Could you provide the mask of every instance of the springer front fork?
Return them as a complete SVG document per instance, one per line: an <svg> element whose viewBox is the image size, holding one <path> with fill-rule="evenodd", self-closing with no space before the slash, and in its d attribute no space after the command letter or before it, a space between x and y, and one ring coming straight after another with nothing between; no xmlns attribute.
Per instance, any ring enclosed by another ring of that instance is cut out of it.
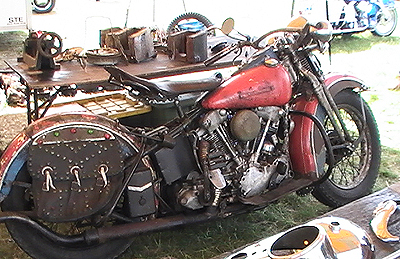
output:
<svg viewBox="0 0 400 259"><path fill-rule="evenodd" d="M354 140L350 134L345 124L337 106L329 90L325 87L324 83L319 80L312 72L301 68L301 72L310 79L313 87L313 91L315 94L319 102L324 108L331 123L340 140L340 144L335 145L334 149L344 148L352 152L361 142L364 134L359 134L358 139ZM365 115L364 106L360 96L360 103L363 117L361 132L366 126L366 119Z"/></svg>

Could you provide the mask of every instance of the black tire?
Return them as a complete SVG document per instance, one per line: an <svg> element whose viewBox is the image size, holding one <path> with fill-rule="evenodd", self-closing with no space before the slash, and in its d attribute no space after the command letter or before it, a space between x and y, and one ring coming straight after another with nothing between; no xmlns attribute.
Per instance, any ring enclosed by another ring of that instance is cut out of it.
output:
<svg viewBox="0 0 400 259"><path fill-rule="evenodd" d="M167 34L169 35L176 32L183 30L181 29L180 29L178 25L182 22L186 22L192 20L196 20L203 24L204 27L207 28L211 26L213 26L213 24L209 19L202 15L194 12L189 12L180 15L173 20L172 21L168 27L167 30Z"/></svg>
<svg viewBox="0 0 400 259"><path fill-rule="evenodd" d="M117 257L129 247L132 241L131 239L123 239L107 241L108 242L92 245L84 244L73 246L64 246L49 239L27 224L25 223L14 221L8 221L6 224L7 229L14 240L24 251L32 257L38 259L83 259L108 259ZM26 189L18 186L14 186L10 194L2 205L2 211L8 211L29 210L32 202L27 199L28 195ZM46 226L50 229L65 228L61 234L65 234L73 228L77 227L76 223L47 223L42 221L39 223ZM23 181L29 180L28 173L20 172L17 179Z"/></svg>
<svg viewBox="0 0 400 259"><path fill-rule="evenodd" d="M338 207L364 196L370 193L378 175L381 152L378 128L373 115L369 107L361 97L356 93L348 89L338 93L334 98L337 105L351 136L356 140L361 135L363 139L356 149L352 152L345 154L342 149L338 149L334 152L336 163L329 178L320 184L316 186L313 192L314 197L322 203L331 207ZM327 119L326 113L320 105L317 110L317 116L323 123L334 146L337 135L330 124ZM366 123L365 128L363 131L363 112L365 113Z"/></svg>
<svg viewBox="0 0 400 259"><path fill-rule="evenodd" d="M33 0L32 3L33 7L33 11L36 13L47 13L52 11L55 5L55 1L57 0Z"/></svg>
<svg viewBox="0 0 400 259"><path fill-rule="evenodd" d="M378 14L378 20L376 25L372 33L377 36L384 37L386 36L390 36L396 28L397 24L398 17L396 9L392 8L394 9L385 10L385 12L382 12L382 10L380 10L380 14Z"/></svg>

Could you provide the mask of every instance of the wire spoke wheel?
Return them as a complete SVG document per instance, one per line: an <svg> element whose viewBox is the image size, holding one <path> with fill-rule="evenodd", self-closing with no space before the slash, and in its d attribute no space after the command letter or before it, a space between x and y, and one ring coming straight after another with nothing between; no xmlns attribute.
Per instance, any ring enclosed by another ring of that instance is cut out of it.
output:
<svg viewBox="0 0 400 259"><path fill-rule="evenodd" d="M350 140L343 145L338 134L334 129L331 122L327 119L327 115L324 109L320 105L317 110L317 117L323 122L333 147L333 151L335 160L335 165L329 178L314 188L313 195L321 202L332 207L338 207L357 199L370 193L377 177L380 160L380 146L379 135L374 117L370 109L363 99L356 93L350 90L343 90L337 94L334 98L339 110L342 119L349 133Z"/></svg>
<svg viewBox="0 0 400 259"><path fill-rule="evenodd" d="M337 159L341 159L336 164L329 179L334 184L338 187L344 189L351 189L357 186L365 179L368 171L364 169L369 167L371 154L367 151L370 150L370 140L371 138L366 131L363 131L363 125L360 119L362 115L350 105L342 105L339 109L342 118L350 134L351 142L355 141L359 138L361 138L361 143L356 147L354 151L342 150L336 150L335 155ZM327 130L333 132L333 127L330 122L326 121L325 126Z"/></svg>
<svg viewBox="0 0 400 259"><path fill-rule="evenodd" d="M387 9L383 10L380 10L380 11L377 16L377 23L373 31L372 32L373 34L378 36L382 36L382 37L391 35L395 29L397 25L397 13L396 9Z"/></svg>

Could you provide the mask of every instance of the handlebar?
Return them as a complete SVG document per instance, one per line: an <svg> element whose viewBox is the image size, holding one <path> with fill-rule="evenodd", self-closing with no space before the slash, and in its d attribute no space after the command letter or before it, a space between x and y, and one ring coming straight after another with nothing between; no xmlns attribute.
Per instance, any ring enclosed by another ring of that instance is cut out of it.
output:
<svg viewBox="0 0 400 259"><path fill-rule="evenodd" d="M331 34L329 28L325 23L320 22L315 25L309 23L305 24L302 28L298 27L289 27L277 29L269 32L263 35L255 41L251 42L248 40L244 41L240 41L227 47L223 49L215 55L211 57L204 61L205 66L209 66L232 52L245 46L250 46L256 49L261 49L265 47L260 46L260 43L268 37L276 33L282 32L283 33L298 33L300 37L296 37L295 42L291 42L296 48L302 46L303 50L307 50L311 51L315 49L320 47L319 44L315 44L308 46L304 46L311 43L311 39L315 40L314 43L326 42L330 40L330 36ZM323 29L327 32L318 33L319 29ZM329 29L324 29L326 27Z"/></svg>

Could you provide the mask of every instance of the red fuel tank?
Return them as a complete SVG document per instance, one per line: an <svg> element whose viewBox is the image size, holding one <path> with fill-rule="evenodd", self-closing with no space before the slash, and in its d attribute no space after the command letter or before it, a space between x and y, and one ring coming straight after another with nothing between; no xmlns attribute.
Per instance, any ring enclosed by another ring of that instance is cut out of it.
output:
<svg viewBox="0 0 400 259"><path fill-rule="evenodd" d="M217 89L207 97L202 103L203 107L207 109L228 109L251 108L267 106L278 106L286 104L291 99L292 90L289 75L285 68L283 66L279 65L275 67L269 67L265 65L261 65L241 72L232 77L226 81Z"/></svg>

